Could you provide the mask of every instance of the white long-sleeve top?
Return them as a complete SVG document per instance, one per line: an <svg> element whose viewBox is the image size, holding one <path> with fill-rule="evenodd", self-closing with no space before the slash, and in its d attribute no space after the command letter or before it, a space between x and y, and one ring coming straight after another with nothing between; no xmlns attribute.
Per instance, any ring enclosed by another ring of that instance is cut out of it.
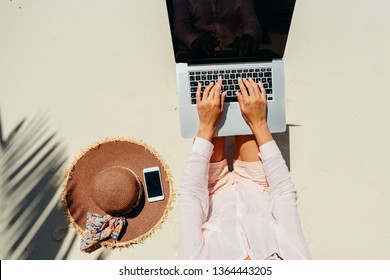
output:
<svg viewBox="0 0 390 280"><path fill-rule="evenodd" d="M261 161L248 163L236 161L234 171L229 172L226 167L218 169L218 164L210 169L210 159L213 152L213 146L211 142L201 138L196 138L193 144L191 153L186 165L183 179L179 192L180 220L180 259L244 259L248 257L252 259L266 259L278 256L283 259L310 259L310 255L302 233L296 202L296 191L285 163L279 149L274 141L266 143L259 148ZM252 170L261 170L255 174Z"/></svg>

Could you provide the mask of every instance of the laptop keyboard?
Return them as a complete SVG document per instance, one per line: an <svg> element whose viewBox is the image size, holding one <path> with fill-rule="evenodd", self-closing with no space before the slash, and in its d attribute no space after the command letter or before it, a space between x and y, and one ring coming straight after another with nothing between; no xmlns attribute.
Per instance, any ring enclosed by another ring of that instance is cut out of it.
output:
<svg viewBox="0 0 390 280"><path fill-rule="evenodd" d="M269 101L273 101L274 97L272 83L272 68L248 68L244 69L219 70L197 71L190 71L189 74L190 85L191 103L196 105L196 94L198 83L199 81L202 85L202 93L204 88L212 82L216 82L219 76L223 77L222 78L222 92L226 92L225 102L238 102L236 92L239 91L238 78L252 78L256 82L262 82L263 85L266 91L267 99Z"/></svg>

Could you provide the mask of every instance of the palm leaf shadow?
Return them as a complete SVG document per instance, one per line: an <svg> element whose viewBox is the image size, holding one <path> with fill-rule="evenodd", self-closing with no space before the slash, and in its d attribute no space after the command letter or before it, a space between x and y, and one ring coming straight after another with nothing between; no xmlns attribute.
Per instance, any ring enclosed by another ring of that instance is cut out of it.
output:
<svg viewBox="0 0 390 280"><path fill-rule="evenodd" d="M72 231L68 231L68 224L65 218L64 210L60 202L61 184L64 177L64 166L67 160L65 145L59 141L56 133L51 133L47 116L41 114L35 116L30 122L24 119L17 124L7 138L3 135L1 115L0 118L0 246L0 259L67 259L76 241L76 234Z"/></svg>

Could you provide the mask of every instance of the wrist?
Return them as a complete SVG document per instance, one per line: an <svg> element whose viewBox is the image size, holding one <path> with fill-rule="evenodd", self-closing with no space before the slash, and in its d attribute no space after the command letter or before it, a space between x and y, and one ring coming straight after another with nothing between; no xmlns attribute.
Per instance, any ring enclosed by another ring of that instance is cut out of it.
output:
<svg viewBox="0 0 390 280"><path fill-rule="evenodd" d="M212 139L215 131L216 127L206 126L200 126L198 130L197 137L199 137L207 140L211 142Z"/></svg>
<svg viewBox="0 0 390 280"><path fill-rule="evenodd" d="M256 139L257 143L259 147L264 144L268 142L273 140L273 138L268 126L267 123L262 123L264 124L258 124L251 126L252 131Z"/></svg>

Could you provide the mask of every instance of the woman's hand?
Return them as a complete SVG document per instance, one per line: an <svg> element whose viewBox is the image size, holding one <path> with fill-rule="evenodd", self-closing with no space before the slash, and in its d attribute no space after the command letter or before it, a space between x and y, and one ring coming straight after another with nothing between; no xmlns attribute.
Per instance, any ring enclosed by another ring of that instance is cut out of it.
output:
<svg viewBox="0 0 390 280"><path fill-rule="evenodd" d="M224 105L225 93L221 93L222 80L220 77L215 85L211 82L205 89L201 96L201 85L199 82L196 94L196 100L199 119L199 127L197 136L205 139L211 141L221 115L223 111Z"/></svg>
<svg viewBox="0 0 390 280"><path fill-rule="evenodd" d="M240 88L241 92L237 92L237 97L239 102L241 111L244 118L250 127L255 136L258 146L260 146L265 143L272 140L272 136L269 130L266 118L267 108L266 91L261 83L257 84L251 79L247 80L248 79L239 79L238 81Z"/></svg>

